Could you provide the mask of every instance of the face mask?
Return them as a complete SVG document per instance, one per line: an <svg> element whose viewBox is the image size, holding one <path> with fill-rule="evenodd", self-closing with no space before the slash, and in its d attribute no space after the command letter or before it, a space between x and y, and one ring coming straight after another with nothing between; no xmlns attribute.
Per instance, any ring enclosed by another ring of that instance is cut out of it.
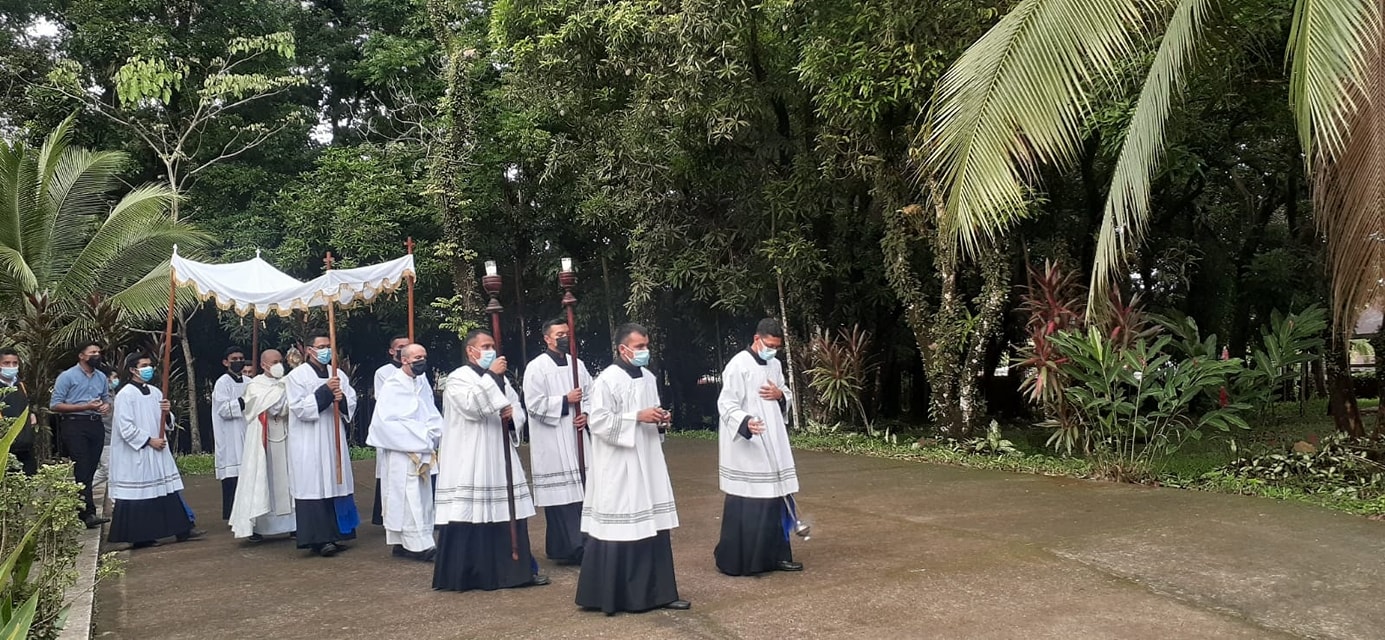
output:
<svg viewBox="0 0 1385 640"><path fill-rule="evenodd" d="M774 358L777 353L777 349L767 348L767 347L759 350L758 355L762 360L767 361Z"/></svg>
<svg viewBox="0 0 1385 640"><path fill-rule="evenodd" d="M284 364L280 362L271 366L269 370L269 375L274 378L281 378L285 375Z"/></svg>
<svg viewBox="0 0 1385 640"><path fill-rule="evenodd" d="M150 366L138 368L137 370L139 377L143 382L148 383L154 378L154 368Z"/></svg>
<svg viewBox="0 0 1385 640"><path fill-rule="evenodd" d="M119 386L120 382L118 379L108 380L109 389L113 391Z"/></svg>
<svg viewBox="0 0 1385 640"><path fill-rule="evenodd" d="M0 377L9 380L15 380L19 371L19 367L0 367Z"/></svg>
<svg viewBox="0 0 1385 640"><path fill-rule="evenodd" d="M559 353L570 353L570 349L571 345L570 338L566 337L556 339L556 348Z"/></svg>
<svg viewBox="0 0 1385 640"><path fill-rule="evenodd" d="M428 369L426 359L420 359L422 360L417 360L411 363L412 371L415 375L422 375L426 373Z"/></svg>
<svg viewBox="0 0 1385 640"><path fill-rule="evenodd" d="M325 347L316 349L316 358L319 363L325 365L331 363L332 353L330 348Z"/></svg>
<svg viewBox="0 0 1385 640"><path fill-rule="evenodd" d="M630 361L631 364L638 367L643 367L648 365L650 361L650 352L647 348L641 350L633 351L632 357Z"/></svg>
<svg viewBox="0 0 1385 640"><path fill-rule="evenodd" d="M228 370L234 373L238 374L242 373L245 365L245 361L241 360L229 360Z"/></svg>
<svg viewBox="0 0 1385 640"><path fill-rule="evenodd" d="M87 362L88 366L94 368L99 368L102 364L102 357L99 355L88 357Z"/></svg>
<svg viewBox="0 0 1385 640"><path fill-rule="evenodd" d="M493 350L486 350L482 351L480 356L477 361L477 365L484 369L489 368L496 358L496 352Z"/></svg>

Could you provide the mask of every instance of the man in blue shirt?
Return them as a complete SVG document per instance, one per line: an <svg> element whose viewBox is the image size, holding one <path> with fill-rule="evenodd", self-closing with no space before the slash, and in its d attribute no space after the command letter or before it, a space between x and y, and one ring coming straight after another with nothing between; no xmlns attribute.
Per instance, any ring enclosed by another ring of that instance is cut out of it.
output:
<svg viewBox="0 0 1385 640"><path fill-rule="evenodd" d="M108 379L103 367L101 346L93 342L78 348L78 363L58 376L53 391L50 408L59 415L59 435L74 463L74 479L80 484L85 505L80 517L89 529L98 528L110 519L98 517L91 490L93 478L99 463L105 439L105 429L102 418L111 408Z"/></svg>

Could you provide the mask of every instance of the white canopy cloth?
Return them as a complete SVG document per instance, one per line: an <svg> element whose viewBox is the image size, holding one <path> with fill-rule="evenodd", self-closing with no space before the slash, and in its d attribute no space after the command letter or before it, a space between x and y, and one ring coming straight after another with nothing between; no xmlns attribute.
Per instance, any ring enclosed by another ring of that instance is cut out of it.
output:
<svg viewBox="0 0 1385 640"><path fill-rule="evenodd" d="M332 270L308 282L302 282L278 270L258 256L250 260L226 264L208 264L185 259L178 255L176 245L171 260L175 282L180 286L192 286L202 300L214 300L218 308L263 318L272 313L287 317L292 311L325 306L331 301L342 307L357 301L372 302L379 294L393 292L402 284L405 278L415 274L414 258L411 254L379 264L347 269Z"/></svg>

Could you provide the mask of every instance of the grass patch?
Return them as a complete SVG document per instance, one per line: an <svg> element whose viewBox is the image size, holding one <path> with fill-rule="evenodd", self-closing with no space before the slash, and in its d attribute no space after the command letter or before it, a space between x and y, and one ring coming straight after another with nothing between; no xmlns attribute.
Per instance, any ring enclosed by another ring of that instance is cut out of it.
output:
<svg viewBox="0 0 1385 640"><path fill-rule="evenodd" d="M180 473L185 476L192 475L212 475L215 471L215 463L213 454L207 453L199 453L195 454L175 455L175 461ZM350 460L373 460L375 456L375 451L373 447L353 446L349 449Z"/></svg>
<svg viewBox="0 0 1385 640"><path fill-rule="evenodd" d="M1336 487L1293 485L1234 475L1224 469L1234 461L1288 450L1296 441L1314 442L1336 430L1323 399L1303 404L1283 403L1268 415L1249 420L1252 429L1188 442L1175 454L1157 462L1159 484L1166 487L1294 501L1358 515L1385 517L1385 496L1360 497ZM1019 452L1011 455L989 455L970 452L949 443L918 445L922 431L900 429L894 442L853 432L794 433L789 436L795 449L831 452L994 470L1089 479L1094 476L1093 464L1082 458L1055 455L1043 445L1049 432L1024 425L1009 425L1003 434ZM714 441L719 436L715 430L670 432L669 436L687 439ZM1360 409L1370 428L1373 424L1378 400L1361 400Z"/></svg>
<svg viewBox="0 0 1385 640"><path fill-rule="evenodd" d="M212 475L215 471L214 455L205 453L189 454L175 456L175 461L181 475Z"/></svg>

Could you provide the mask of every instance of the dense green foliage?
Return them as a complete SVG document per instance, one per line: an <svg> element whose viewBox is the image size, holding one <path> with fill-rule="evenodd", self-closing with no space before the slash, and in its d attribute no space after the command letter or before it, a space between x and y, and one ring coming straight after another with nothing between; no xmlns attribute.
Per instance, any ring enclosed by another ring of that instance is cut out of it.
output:
<svg viewBox="0 0 1385 640"><path fill-rule="evenodd" d="M938 173L920 156L941 76L1017 3L1008 1L619 2L410 0L193 2L167 6L124 0L6 3L0 27L0 129L7 140L36 142L72 113L83 145L130 152L127 182L164 182L182 193L175 214L213 237L207 258L228 261L260 254L294 276L315 277L328 250L348 266L394 257L412 236L419 261L418 336L444 370L458 363L457 331L483 323L479 262L494 258L504 279L504 349L514 362L536 355L539 324L559 313L558 259L573 256L578 272L577 338L585 359L600 367L609 361L614 325L632 319L651 327L666 402L684 429L711 424L715 386L706 384L764 315L782 316L790 329L784 358L797 394L796 424L843 422L888 435L896 424L928 424L957 441L983 433L988 417L1043 413L1064 393L1060 385L1029 406L1018 392L1027 369L1008 366L1034 339L1017 310L1028 271L1049 259L1078 268L1071 279L1088 282L1114 176L1129 177L1126 135L1144 117L1141 93L1164 43L1135 37L1125 44L1129 64L1114 66L1082 98L1082 126L1067 131L1068 155L1029 174L1007 238L959 253ZM1143 309L1191 321L1234 357L1260 367L1255 345L1275 313L1328 304L1319 242L1283 62L1295 14L1287 0L1231 2L1215 17L1237 28L1181 32L1198 36L1198 81L1184 84L1161 129L1161 158L1149 179L1142 242L1126 244L1125 301L1138 294ZM250 323L204 309L181 317L175 363L192 397L175 393L180 415L201 416L226 343L250 341ZM402 295L339 316L339 338L364 387L390 336L405 330ZM272 318L260 327L261 346L292 344L324 320ZM1317 389L1323 366L1314 358L1307 376L1289 363L1255 385ZM145 346L139 333L110 332L128 348ZM853 352L843 332L868 339ZM1296 342L1290 357L1317 352ZM126 329L151 328L131 318Z"/></svg>

